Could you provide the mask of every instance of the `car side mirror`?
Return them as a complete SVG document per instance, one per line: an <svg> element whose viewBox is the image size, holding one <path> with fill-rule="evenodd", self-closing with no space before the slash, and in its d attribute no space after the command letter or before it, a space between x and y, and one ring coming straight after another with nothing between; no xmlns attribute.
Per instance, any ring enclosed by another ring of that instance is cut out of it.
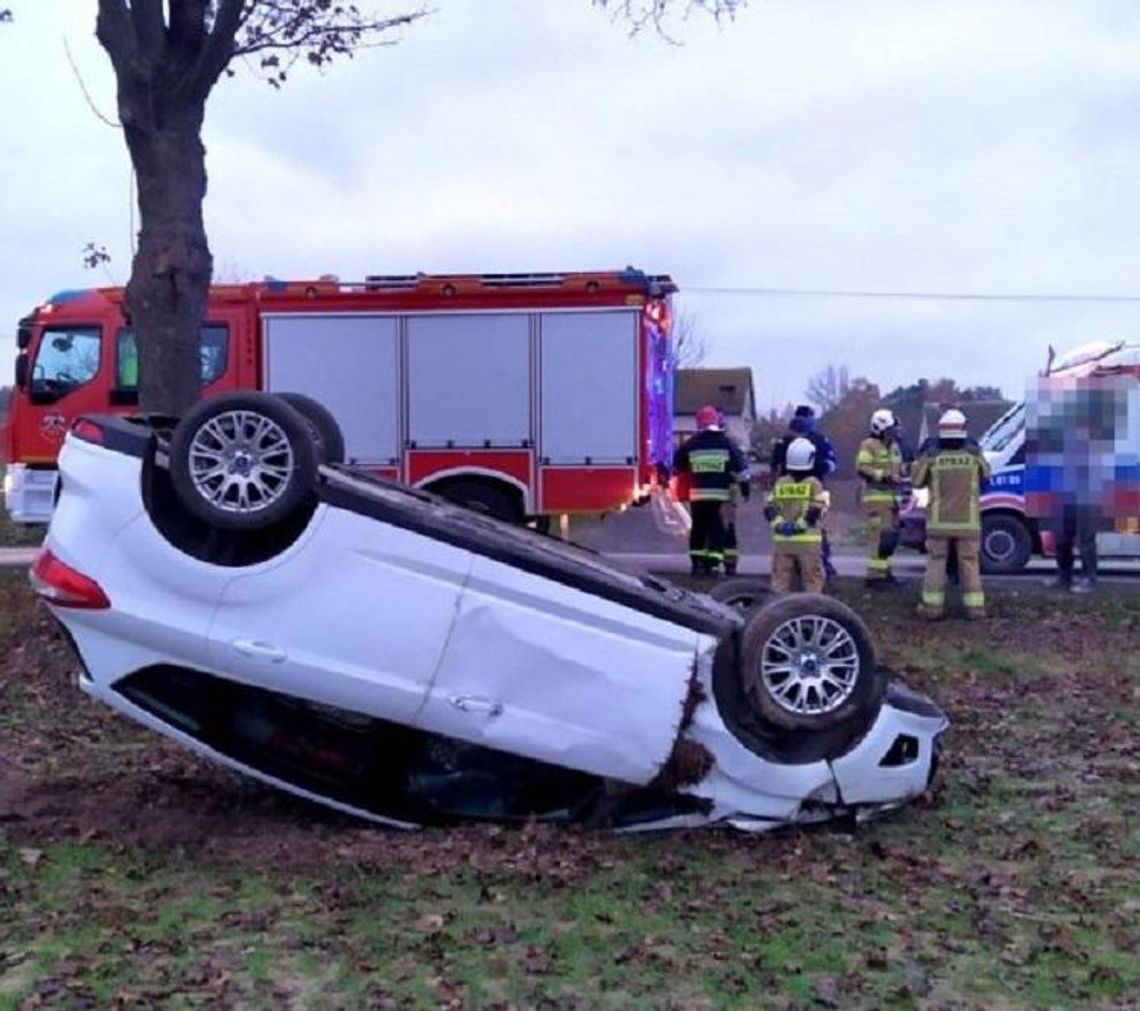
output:
<svg viewBox="0 0 1140 1011"><path fill-rule="evenodd" d="M26 352L21 351L18 355L15 361L15 384L18 389L26 389L28 381L28 357Z"/></svg>
<svg viewBox="0 0 1140 1011"><path fill-rule="evenodd" d="M22 322L18 325L17 332L17 348L22 351L26 349L30 346L32 335L32 331L31 327L28 323Z"/></svg>

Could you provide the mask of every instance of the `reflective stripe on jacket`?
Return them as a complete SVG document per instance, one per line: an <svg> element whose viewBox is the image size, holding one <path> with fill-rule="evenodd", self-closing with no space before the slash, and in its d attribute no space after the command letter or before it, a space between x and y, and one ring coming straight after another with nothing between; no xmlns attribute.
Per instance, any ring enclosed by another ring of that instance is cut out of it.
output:
<svg viewBox="0 0 1140 1011"><path fill-rule="evenodd" d="M979 503L981 486L990 475L990 467L984 456L965 447L945 448L937 449L935 454L919 457L914 474L914 486L929 488L930 496L926 511L925 525L927 534L957 536L979 533L981 524Z"/></svg>
<svg viewBox="0 0 1140 1011"><path fill-rule="evenodd" d="M828 498L821 482L813 477L799 480L788 474L777 480L768 496L768 503L775 508L776 514L771 523L774 548L788 550L803 546L819 546L822 542L822 532L818 524L826 513ZM806 514L812 506L819 510L820 519L809 525L806 520ZM780 533L778 528L789 522L794 525L795 532L791 534Z"/></svg>
<svg viewBox="0 0 1140 1011"><path fill-rule="evenodd" d="M690 488L689 501L729 501L732 494L734 481L743 486L749 483L751 478L747 463L738 447L725 433L711 429L699 432L685 441L675 454L673 470L689 475Z"/></svg>
<svg viewBox="0 0 1140 1011"><path fill-rule="evenodd" d="M902 453L896 442L888 444L875 437L868 437L863 440L859 448L856 461L858 476L863 479L862 502L866 505L895 504L895 491L890 479L900 480L902 471Z"/></svg>

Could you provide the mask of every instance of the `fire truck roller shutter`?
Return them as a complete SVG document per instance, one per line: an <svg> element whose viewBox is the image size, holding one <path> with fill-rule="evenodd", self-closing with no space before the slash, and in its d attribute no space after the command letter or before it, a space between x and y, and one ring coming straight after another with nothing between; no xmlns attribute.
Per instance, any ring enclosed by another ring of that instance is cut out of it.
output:
<svg viewBox="0 0 1140 1011"><path fill-rule="evenodd" d="M392 465L399 462L399 369L396 316L372 314L333 315L291 313L266 317L263 334L263 365L266 390L298 392L316 401L330 412L344 436L344 459L350 463Z"/></svg>

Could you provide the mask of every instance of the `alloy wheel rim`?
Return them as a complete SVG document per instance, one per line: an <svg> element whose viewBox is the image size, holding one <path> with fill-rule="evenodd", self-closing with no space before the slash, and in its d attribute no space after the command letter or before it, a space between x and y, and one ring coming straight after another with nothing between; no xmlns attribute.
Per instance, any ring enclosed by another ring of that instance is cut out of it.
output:
<svg viewBox="0 0 1140 1011"><path fill-rule="evenodd" d="M226 513L249 514L264 511L282 497L294 472L295 462L291 442L281 426L265 415L253 411L237 410L222 413L208 420L195 433L189 448L189 469L192 482L197 493L215 508Z"/></svg>
<svg viewBox="0 0 1140 1011"><path fill-rule="evenodd" d="M855 689L861 667L858 647L853 637L841 623L821 615L804 615L787 621L777 627L764 643L760 660L760 678L763 688L780 708L794 715L819 715L833 712L849 700Z"/></svg>

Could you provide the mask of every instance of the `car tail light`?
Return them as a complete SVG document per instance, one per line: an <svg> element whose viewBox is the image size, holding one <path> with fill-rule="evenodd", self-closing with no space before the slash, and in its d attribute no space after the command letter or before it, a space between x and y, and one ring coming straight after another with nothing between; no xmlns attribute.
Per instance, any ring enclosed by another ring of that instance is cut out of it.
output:
<svg viewBox="0 0 1140 1011"><path fill-rule="evenodd" d="M98 583L59 560L50 550L45 548L38 553L30 571L29 577L33 590L40 596L56 606L89 609L106 609L110 607L110 601Z"/></svg>
<svg viewBox="0 0 1140 1011"><path fill-rule="evenodd" d="M76 437L89 442L101 445L104 441L105 432L103 427L97 423L87 418L79 418L72 426L71 431Z"/></svg>

